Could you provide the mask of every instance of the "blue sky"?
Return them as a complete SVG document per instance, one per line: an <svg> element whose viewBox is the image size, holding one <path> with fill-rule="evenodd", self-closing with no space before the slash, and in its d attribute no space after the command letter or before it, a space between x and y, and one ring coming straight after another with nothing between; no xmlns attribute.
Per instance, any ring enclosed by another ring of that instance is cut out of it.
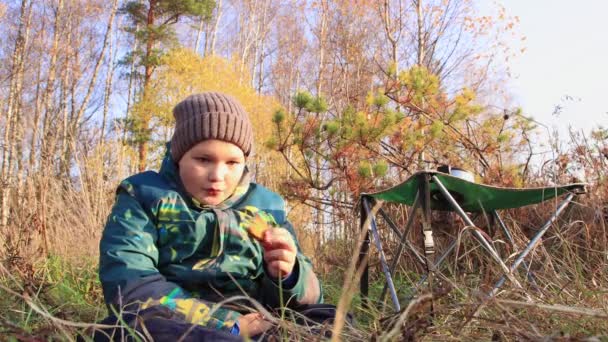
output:
<svg viewBox="0 0 608 342"><path fill-rule="evenodd" d="M509 87L515 98L515 104L519 104L529 116L551 128L556 127L561 135L565 134L569 126L586 132L599 125L608 128L608 19L608 1L602 0L501 0L509 14L520 18L519 32L527 37L525 44L526 51L510 63L514 78ZM562 107L561 113L556 116L551 114L557 105ZM513 42L519 46L520 42Z"/></svg>

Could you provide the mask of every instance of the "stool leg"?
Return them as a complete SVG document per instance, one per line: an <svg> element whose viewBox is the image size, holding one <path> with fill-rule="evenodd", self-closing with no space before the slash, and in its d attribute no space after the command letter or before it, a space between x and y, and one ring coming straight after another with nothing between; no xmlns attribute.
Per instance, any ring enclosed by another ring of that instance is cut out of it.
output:
<svg viewBox="0 0 608 342"><path fill-rule="evenodd" d="M367 199L364 197L361 198L360 227L362 229L366 229L364 240L360 249L356 269L363 267L363 270L360 277L360 292L363 306L369 309L369 262L367 259L368 256L370 243L369 228L367 228L366 224L368 217L368 213L365 209L363 204Z"/></svg>
<svg viewBox="0 0 608 342"><path fill-rule="evenodd" d="M473 234L484 248L489 252L491 256L499 265L504 273L517 287L522 288L521 284L517 280L513 275L502 259L500 257L497 251L477 229L473 229ZM454 199L449 192L436 176L433 176L432 178L445 198L446 198L454 210L462 217L466 224L472 227L475 227L475 225L464 211L458 204Z"/></svg>
<svg viewBox="0 0 608 342"><path fill-rule="evenodd" d="M496 210L493 211L493 216L496 220L498 223L499 227L500 227L513 248L517 250L517 247L513 238L509 230L504 222ZM530 282L534 288L538 291L539 289L538 285L535 280L533 275L530 272L526 272L527 277ZM526 269L530 269L528 265L525 261L522 261L522 263Z"/></svg>
<svg viewBox="0 0 608 342"><path fill-rule="evenodd" d="M439 257L434 264L433 269L436 270L439 268L440 264L444 262L447 257L451 254L457 245L457 240L455 239L448 247L445 252L441 255ZM425 282L427 278L427 274L423 275L418 283L418 286Z"/></svg>
<svg viewBox="0 0 608 342"><path fill-rule="evenodd" d="M568 206L575 196L576 194L570 193L566 198L560 205L552 216L543 226L537 233L530 241L522 253L518 257L512 265L510 269L512 272L517 269L519 265L523 262L525 257L531 252L543 236L551 226L553 222L557 219L563 210ZM499 279L499 280L495 285L491 292L490 291L490 296L495 295L500 287L504 284L505 280L505 275Z"/></svg>
<svg viewBox="0 0 608 342"><path fill-rule="evenodd" d="M371 220L371 229L375 244L380 256L381 265L387 281L389 288L395 311L400 311L400 306L399 302L389 269L388 265L386 261L379 235L377 230L376 221L372 215ZM373 214L370 213L369 203L365 199L363 202L364 209L366 210L368 216Z"/></svg>
<svg viewBox="0 0 608 342"><path fill-rule="evenodd" d="M432 234L431 219L430 188L430 175L426 173L420 176L420 184L419 193L423 196L420 207L423 215L423 221L424 247L427 270L429 291L433 294L434 290L434 277L435 267L434 256L435 258L434 242ZM430 311L432 316L434 316L434 303L432 298L431 300Z"/></svg>
<svg viewBox="0 0 608 342"><path fill-rule="evenodd" d="M399 261L401 255L406 244L411 248L411 246L407 240L407 238L410 229L413 223L416 209L419 205L419 197L417 193L414 203L412 207L403 233L400 237L400 242L398 250L391 264L390 269L390 273L393 273ZM390 226L396 231L398 231L395 224L385 212L380 208L379 212L387 223ZM388 281L384 286L379 300L384 300L388 286ZM424 260L421 261L424 263Z"/></svg>

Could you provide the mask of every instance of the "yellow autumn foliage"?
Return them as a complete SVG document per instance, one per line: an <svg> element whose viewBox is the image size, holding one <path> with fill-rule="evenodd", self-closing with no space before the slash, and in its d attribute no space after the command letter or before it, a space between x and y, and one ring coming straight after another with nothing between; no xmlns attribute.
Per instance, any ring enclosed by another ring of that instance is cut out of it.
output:
<svg viewBox="0 0 608 342"><path fill-rule="evenodd" d="M237 98L249 114L254 127L256 148L261 148L262 144L271 135L271 119L274 112L280 105L273 97L258 94L252 87L247 71L239 73L237 67L230 61L214 55L203 58L191 50L181 48L170 51L163 56L162 67L156 73L150 90L146 97L144 107L150 111L154 112L154 116L163 124L169 126L173 125L172 108L180 101L191 94L208 91L218 91L229 94Z"/></svg>

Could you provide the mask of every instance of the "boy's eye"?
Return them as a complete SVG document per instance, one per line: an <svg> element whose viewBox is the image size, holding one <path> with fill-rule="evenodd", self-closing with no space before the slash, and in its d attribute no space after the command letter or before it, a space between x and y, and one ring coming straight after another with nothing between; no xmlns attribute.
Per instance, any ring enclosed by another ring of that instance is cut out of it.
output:
<svg viewBox="0 0 608 342"><path fill-rule="evenodd" d="M205 157L198 157L194 159L198 160L197 161L205 163L205 162L209 162L210 160L209 158Z"/></svg>
<svg viewBox="0 0 608 342"><path fill-rule="evenodd" d="M227 164L232 166L240 164L240 162L238 161L228 161Z"/></svg>

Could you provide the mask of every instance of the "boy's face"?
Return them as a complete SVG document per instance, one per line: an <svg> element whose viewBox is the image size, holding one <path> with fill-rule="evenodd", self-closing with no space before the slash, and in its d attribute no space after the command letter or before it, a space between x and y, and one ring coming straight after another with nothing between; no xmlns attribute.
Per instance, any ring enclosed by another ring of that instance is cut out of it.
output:
<svg viewBox="0 0 608 342"><path fill-rule="evenodd" d="M184 154L179 163L179 174L186 191L202 204L207 205L216 205L221 203L232 194L239 183L245 167L245 158L244 153L237 145L219 140L205 140L194 146Z"/></svg>

